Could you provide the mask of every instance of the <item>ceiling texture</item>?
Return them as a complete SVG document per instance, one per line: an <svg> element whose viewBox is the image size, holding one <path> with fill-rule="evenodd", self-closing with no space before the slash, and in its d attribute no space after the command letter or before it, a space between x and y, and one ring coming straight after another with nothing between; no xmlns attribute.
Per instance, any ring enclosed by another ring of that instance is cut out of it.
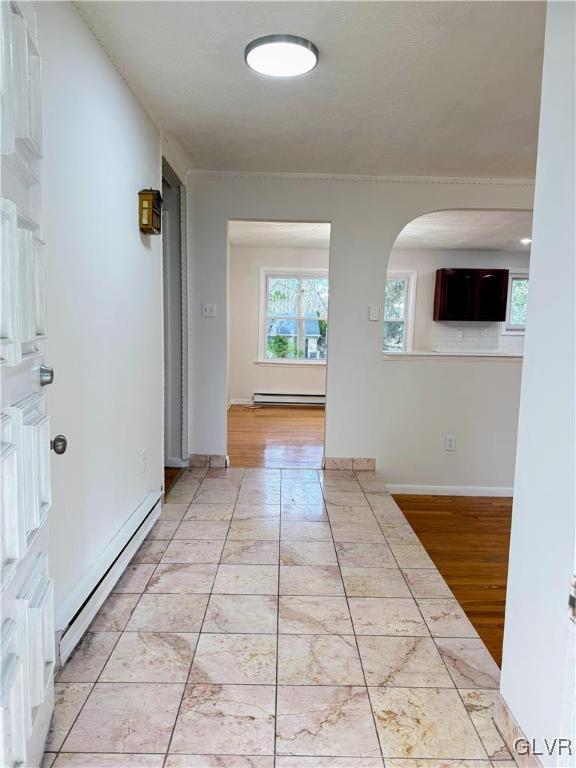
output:
<svg viewBox="0 0 576 768"><path fill-rule="evenodd" d="M483 211L444 211L428 214L411 221L399 235L394 246L395 250L468 250L529 252L531 246L520 243L522 238L530 238L532 229L532 213L521 211ZM307 248L329 248L330 238L330 224L323 223L270 222L254 221L230 221L229 226L229 241L232 246Z"/></svg>
<svg viewBox="0 0 576 768"><path fill-rule="evenodd" d="M131 87L166 132L175 135L188 151L194 168L232 171L387 175L428 175L533 178L535 167L545 11L544 2L299 2L119 2L80 2L76 5ZM243 49L253 38L272 33L290 33L308 38L320 48L318 68L303 77L285 80L262 77L248 69L243 60Z"/></svg>

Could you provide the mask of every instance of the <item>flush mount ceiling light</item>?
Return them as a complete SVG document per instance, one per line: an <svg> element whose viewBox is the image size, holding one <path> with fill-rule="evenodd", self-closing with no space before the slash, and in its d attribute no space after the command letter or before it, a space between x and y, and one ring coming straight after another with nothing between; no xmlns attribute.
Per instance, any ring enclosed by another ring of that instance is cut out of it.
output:
<svg viewBox="0 0 576 768"><path fill-rule="evenodd" d="M316 66L318 59L318 50L314 44L303 38L290 35L276 34L257 38L247 45L244 53L245 61L250 68L258 73L272 77L283 78L293 77L305 74L310 71Z"/></svg>
<svg viewBox="0 0 576 768"><path fill-rule="evenodd" d="M522 238L520 241L522 245L527 245L531 244L532 240L531 238Z"/></svg>

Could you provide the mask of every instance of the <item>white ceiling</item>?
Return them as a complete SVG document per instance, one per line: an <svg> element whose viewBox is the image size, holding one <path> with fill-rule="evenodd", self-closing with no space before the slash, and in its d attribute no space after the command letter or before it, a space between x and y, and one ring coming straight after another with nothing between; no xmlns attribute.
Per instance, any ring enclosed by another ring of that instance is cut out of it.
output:
<svg viewBox="0 0 576 768"><path fill-rule="evenodd" d="M194 168L242 171L526 177L534 176L545 7L542 2L318 2L314 0L290 2L170 2L78 2L78 7L124 76L167 132L174 134L189 152ZM255 37L276 32L291 33L309 38L320 48L319 66L306 76L290 80L269 79L256 75L243 64L243 48Z"/></svg>
<svg viewBox="0 0 576 768"><path fill-rule="evenodd" d="M520 239L532 236L532 212L492 211L443 211L425 215L409 223L400 234L394 247L398 249L517 251L529 251L530 247L521 244ZM229 238L232 246L244 246L308 248L328 248L330 240L330 224L321 223L232 221L229 225Z"/></svg>

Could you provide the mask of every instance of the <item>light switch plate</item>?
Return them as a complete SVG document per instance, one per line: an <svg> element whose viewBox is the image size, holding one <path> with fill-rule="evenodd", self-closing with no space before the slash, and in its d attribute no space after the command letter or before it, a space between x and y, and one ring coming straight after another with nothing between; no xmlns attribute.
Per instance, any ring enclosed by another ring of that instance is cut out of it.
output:
<svg viewBox="0 0 576 768"><path fill-rule="evenodd" d="M368 309L368 316L370 321L378 321L379 319L379 306L377 305L370 305Z"/></svg>
<svg viewBox="0 0 576 768"><path fill-rule="evenodd" d="M201 316L205 318L216 318L216 304L208 303L203 303L201 306Z"/></svg>

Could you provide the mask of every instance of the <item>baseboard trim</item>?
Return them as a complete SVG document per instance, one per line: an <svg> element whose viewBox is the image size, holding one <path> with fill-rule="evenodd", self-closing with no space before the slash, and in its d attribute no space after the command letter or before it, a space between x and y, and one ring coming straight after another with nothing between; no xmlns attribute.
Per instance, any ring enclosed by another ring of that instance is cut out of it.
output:
<svg viewBox="0 0 576 768"><path fill-rule="evenodd" d="M467 486L420 485L412 484L396 484L387 482L386 485L391 494L433 495L468 496L493 497L513 497L513 487Z"/></svg>
<svg viewBox="0 0 576 768"><path fill-rule="evenodd" d="M229 466L229 459L228 455L202 454L190 454L189 458L188 467L197 469L220 468L224 468Z"/></svg>
<svg viewBox="0 0 576 768"><path fill-rule="evenodd" d="M520 741L523 747L532 749L532 742L528 740L522 729L518 724L501 693L499 693L495 702L492 715L494 723L497 729L500 733L510 752L518 768L542 768L542 764L538 757L531 752L524 754L516 748Z"/></svg>
<svg viewBox="0 0 576 768"><path fill-rule="evenodd" d="M95 561L73 590L56 610L55 627L57 633L62 633L59 641L60 662L64 663L82 636L144 539L159 516L161 493L149 493Z"/></svg>
<svg viewBox="0 0 576 768"><path fill-rule="evenodd" d="M165 467L172 468L188 468L189 463L186 459L178 458L170 458L165 460Z"/></svg>
<svg viewBox="0 0 576 768"><path fill-rule="evenodd" d="M254 401L250 398L234 398L229 401L228 408L232 405L252 405Z"/></svg>

